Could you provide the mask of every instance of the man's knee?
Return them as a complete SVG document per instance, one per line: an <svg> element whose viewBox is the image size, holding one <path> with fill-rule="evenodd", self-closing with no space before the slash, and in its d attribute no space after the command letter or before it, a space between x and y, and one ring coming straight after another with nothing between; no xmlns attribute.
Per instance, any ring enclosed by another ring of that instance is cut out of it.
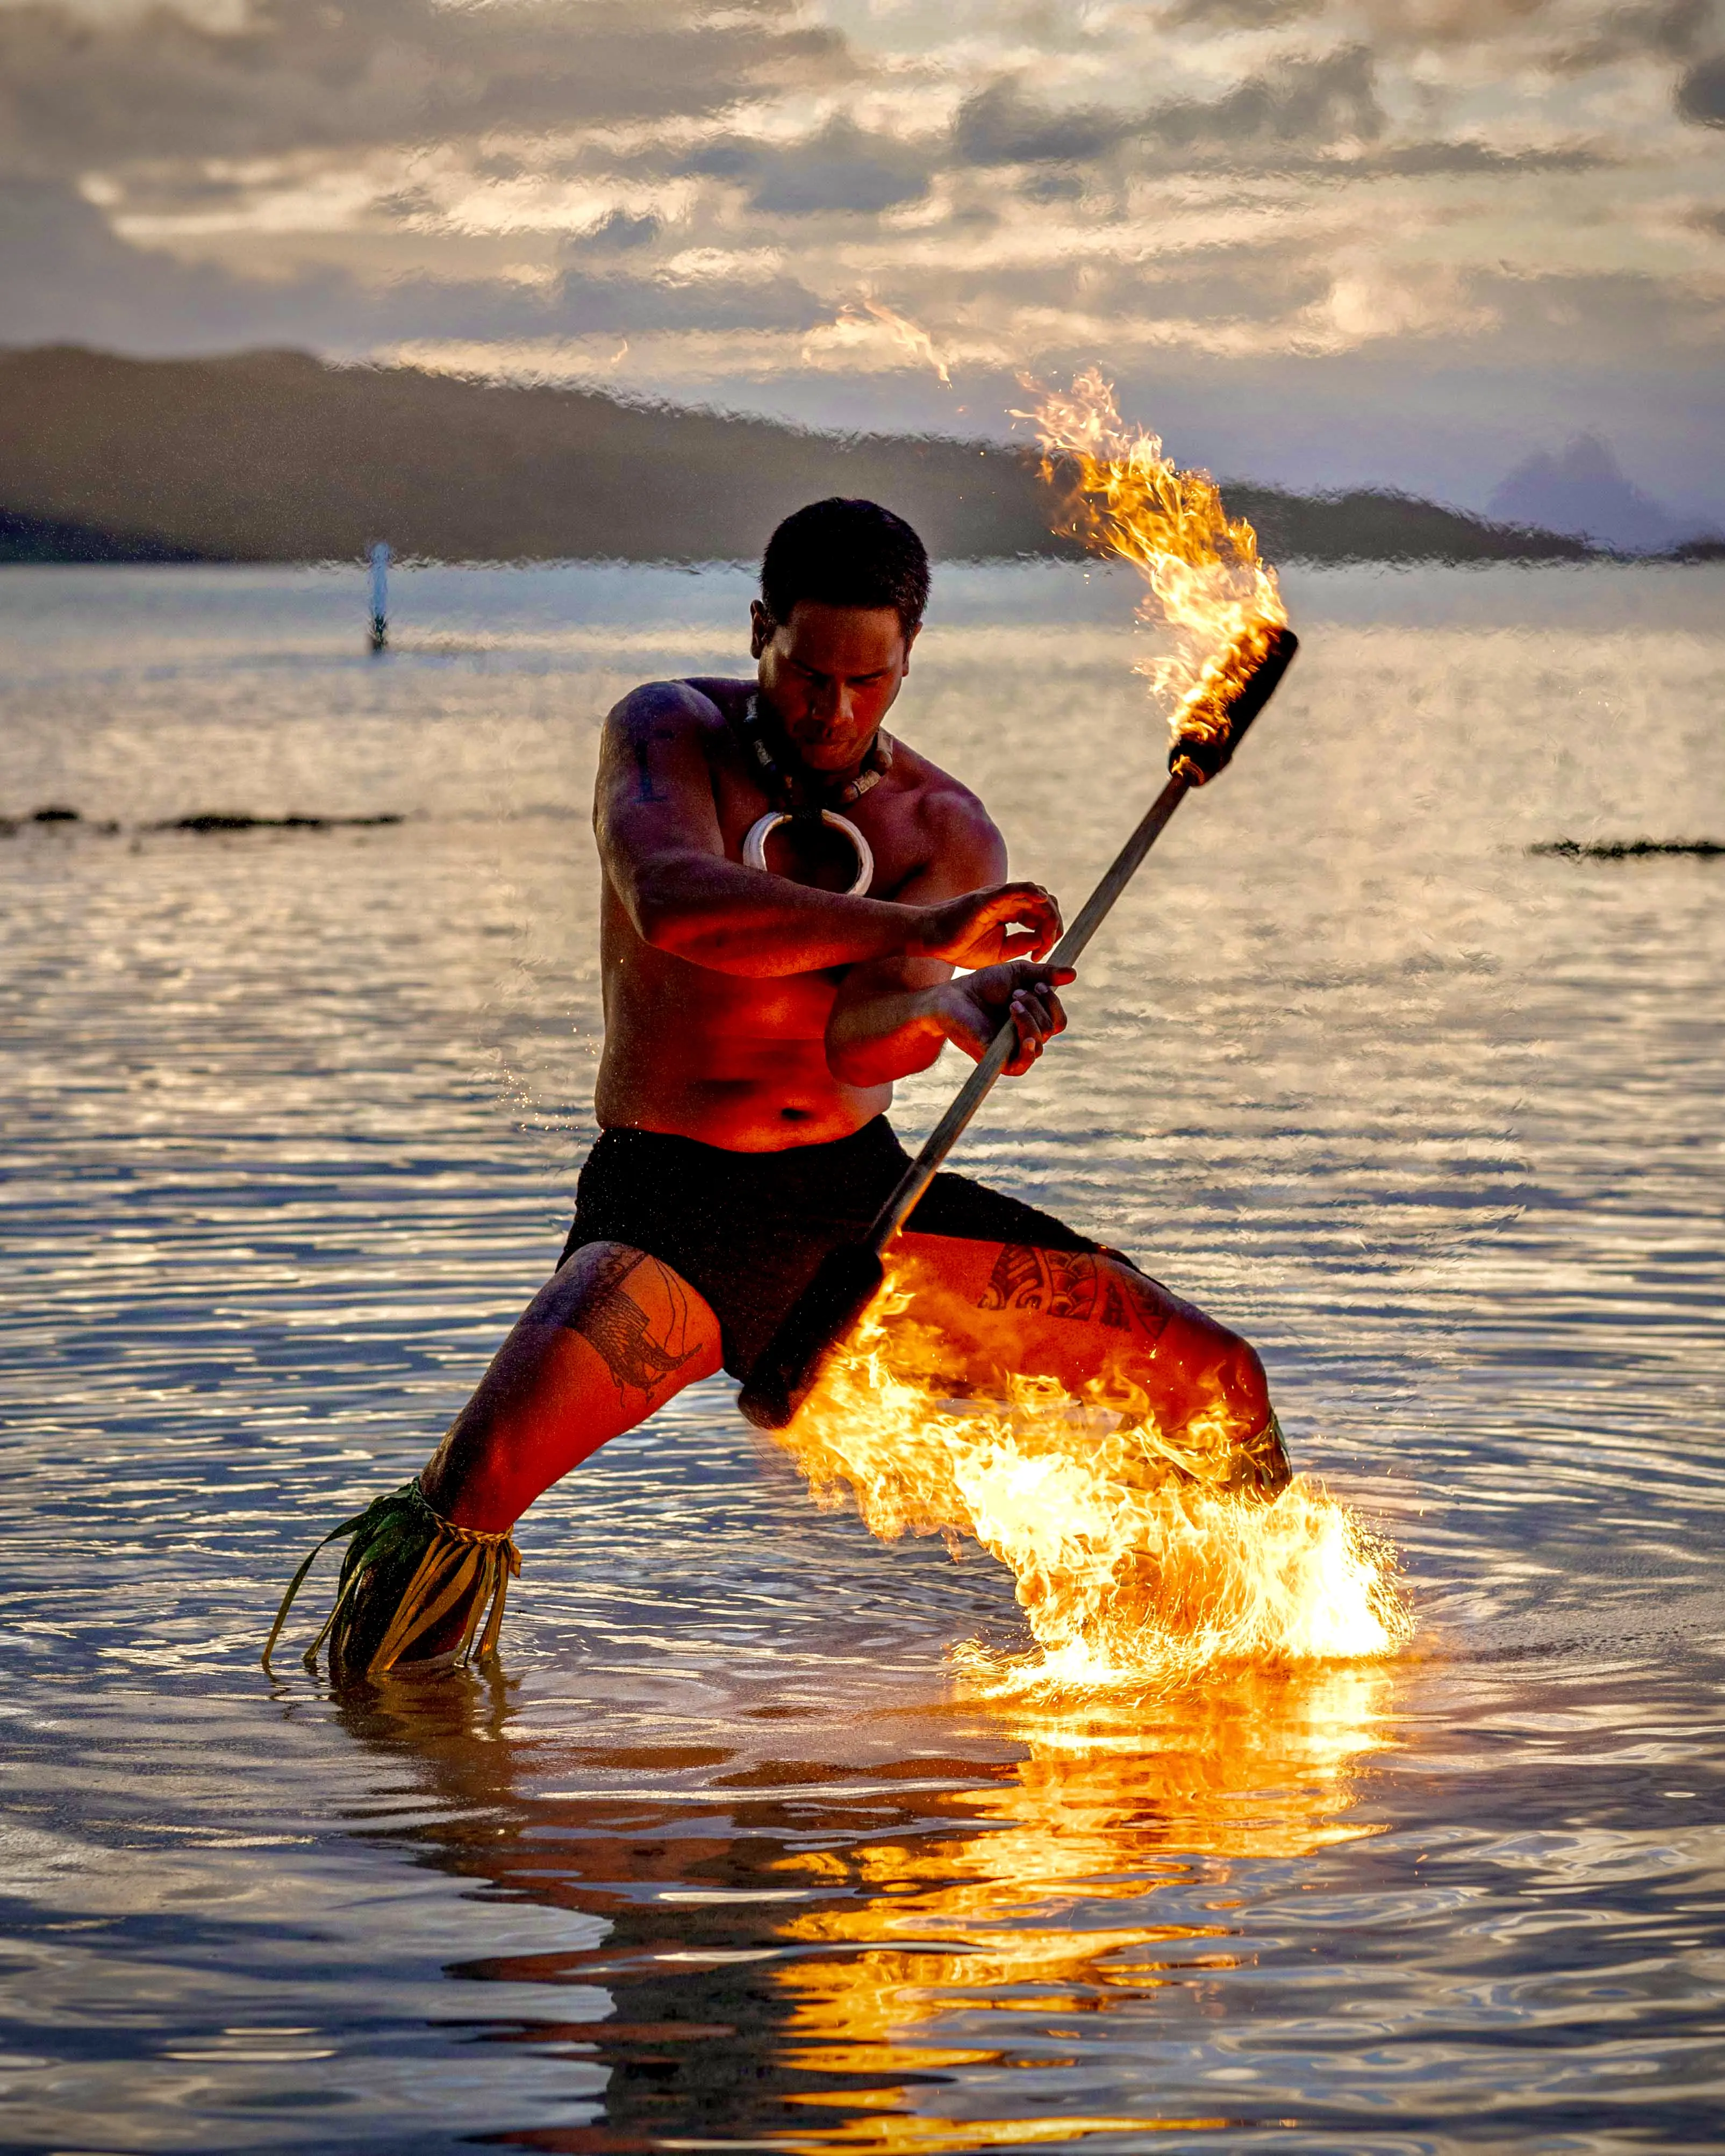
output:
<svg viewBox="0 0 1725 2156"><path fill-rule="evenodd" d="M1259 1354L1245 1339L1224 1328L1219 1328L1224 1345L1216 1373L1230 1424L1248 1435L1256 1433L1266 1426L1271 1414L1271 1403L1266 1373Z"/></svg>
<svg viewBox="0 0 1725 2156"><path fill-rule="evenodd" d="M1233 1432L1245 1439L1266 1429L1272 1412L1267 1378L1260 1356L1247 1340L1191 1305L1177 1303L1157 1347L1156 1358L1165 1368L1176 1368L1183 1374L1194 1414L1219 1410Z"/></svg>

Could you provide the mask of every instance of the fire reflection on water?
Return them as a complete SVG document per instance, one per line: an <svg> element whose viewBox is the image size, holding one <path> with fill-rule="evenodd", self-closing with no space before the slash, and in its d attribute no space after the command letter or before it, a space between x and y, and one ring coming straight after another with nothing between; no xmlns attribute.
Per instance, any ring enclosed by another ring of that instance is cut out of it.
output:
<svg viewBox="0 0 1725 2156"><path fill-rule="evenodd" d="M1248 1873L1373 1835L1378 1823L1355 1811L1360 1769L1391 1746L1395 1669L1368 1663L1231 1671L1150 1695L1065 1693L942 1707L799 1727L796 1744L827 1759L775 1758L784 1725L752 1718L659 1729L653 1742L575 1743L520 1710L505 1681L390 1680L344 1713L354 1734L429 1766L457 1813L419 1842L455 1872L521 1900L603 1918L607 1936L565 1955L491 1962L473 1974L569 1986L572 2016L516 2028L496 2041L597 2051L608 2066L604 2130L497 2137L546 2148L649 2146L697 2087L712 2133L788 2147L919 2151L1070 2140L1088 2133L1193 2123L1189 2088L1176 2122L1142 2104L1130 2116L1081 2110L1058 2078L1098 2046L1175 2041L1221 2006L1219 1989L1253 1976L1262 1921Z"/></svg>
<svg viewBox="0 0 1725 2156"><path fill-rule="evenodd" d="M1246 1671L1144 1699L1045 1695L999 1712L1027 1753L1013 1779L978 1795L966 1828L911 1845L893 1840L788 1859L785 1871L846 1888L854 1897L792 1917L782 1933L818 1952L778 1966L774 1978L793 2002L785 2061L810 2070L906 2076L870 2093L817 2090L798 2099L811 2108L843 2108L844 2121L811 2137L824 2143L916 2151L1144 2128L1147 2118L942 2119L937 2092L916 2084L944 2068L1011 2063L1009 2038L986 2049L940 2041L945 2014L1091 2017L1247 1966L1252 1955L1231 1921L1228 1871L1235 1861L1295 1859L1376 1831L1371 1821L1349 1818L1353 1770L1384 1746L1394 1675L1370 1664ZM1179 1912L1158 1915L1156 1897L1181 1888ZM1194 1884L1209 1921L1192 1921ZM1045 2051L1027 2061L1045 2069L1062 2062Z"/></svg>

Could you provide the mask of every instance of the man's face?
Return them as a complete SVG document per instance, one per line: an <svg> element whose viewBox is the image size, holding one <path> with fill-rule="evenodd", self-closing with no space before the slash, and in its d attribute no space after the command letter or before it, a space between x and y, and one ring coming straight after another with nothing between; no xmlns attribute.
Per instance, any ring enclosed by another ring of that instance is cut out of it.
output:
<svg viewBox="0 0 1725 2156"><path fill-rule="evenodd" d="M774 624L757 600L752 608L752 654L758 661L759 690L806 764L812 770L837 773L857 764L896 696L907 670L915 631L905 636L896 609L840 607L805 598L796 603L788 623Z"/></svg>

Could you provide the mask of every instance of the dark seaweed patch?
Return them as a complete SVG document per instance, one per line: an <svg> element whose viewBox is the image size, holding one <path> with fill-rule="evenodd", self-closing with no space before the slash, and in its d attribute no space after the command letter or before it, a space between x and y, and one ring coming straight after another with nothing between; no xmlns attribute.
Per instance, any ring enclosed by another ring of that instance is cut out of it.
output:
<svg viewBox="0 0 1725 2156"><path fill-rule="evenodd" d="M118 823L109 821L90 824L75 808L50 803L23 816L0 816L0 837L11 837L29 824L54 827L80 824L102 835L114 835L120 829Z"/></svg>
<svg viewBox="0 0 1725 2156"><path fill-rule="evenodd" d="M149 829L183 831L201 834L233 832L264 829L323 830L339 828L370 828L399 824L405 819L399 813L357 816L326 816L300 814L273 817L240 813L208 812L166 819L143 827Z"/></svg>
<svg viewBox="0 0 1725 2156"><path fill-rule="evenodd" d="M1533 844L1528 849L1529 854L1576 860L1619 860L1654 856L1681 856L1709 859L1725 855L1725 841L1705 839L1651 839L1583 842L1567 839Z"/></svg>

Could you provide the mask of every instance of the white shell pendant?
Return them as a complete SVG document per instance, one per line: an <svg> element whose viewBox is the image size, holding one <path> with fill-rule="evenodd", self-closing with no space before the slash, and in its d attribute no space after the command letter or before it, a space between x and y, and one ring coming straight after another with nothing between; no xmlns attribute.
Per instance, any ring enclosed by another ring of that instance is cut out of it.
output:
<svg viewBox="0 0 1725 2156"><path fill-rule="evenodd" d="M858 870L848 896L865 896L871 885L875 865L871 850L864 835L849 819L829 808L821 811L823 824L844 833L853 843L858 859ZM770 810L758 819L746 834L742 848L742 864L755 869L768 870L764 846L769 835L781 824L792 820L787 810Z"/></svg>

